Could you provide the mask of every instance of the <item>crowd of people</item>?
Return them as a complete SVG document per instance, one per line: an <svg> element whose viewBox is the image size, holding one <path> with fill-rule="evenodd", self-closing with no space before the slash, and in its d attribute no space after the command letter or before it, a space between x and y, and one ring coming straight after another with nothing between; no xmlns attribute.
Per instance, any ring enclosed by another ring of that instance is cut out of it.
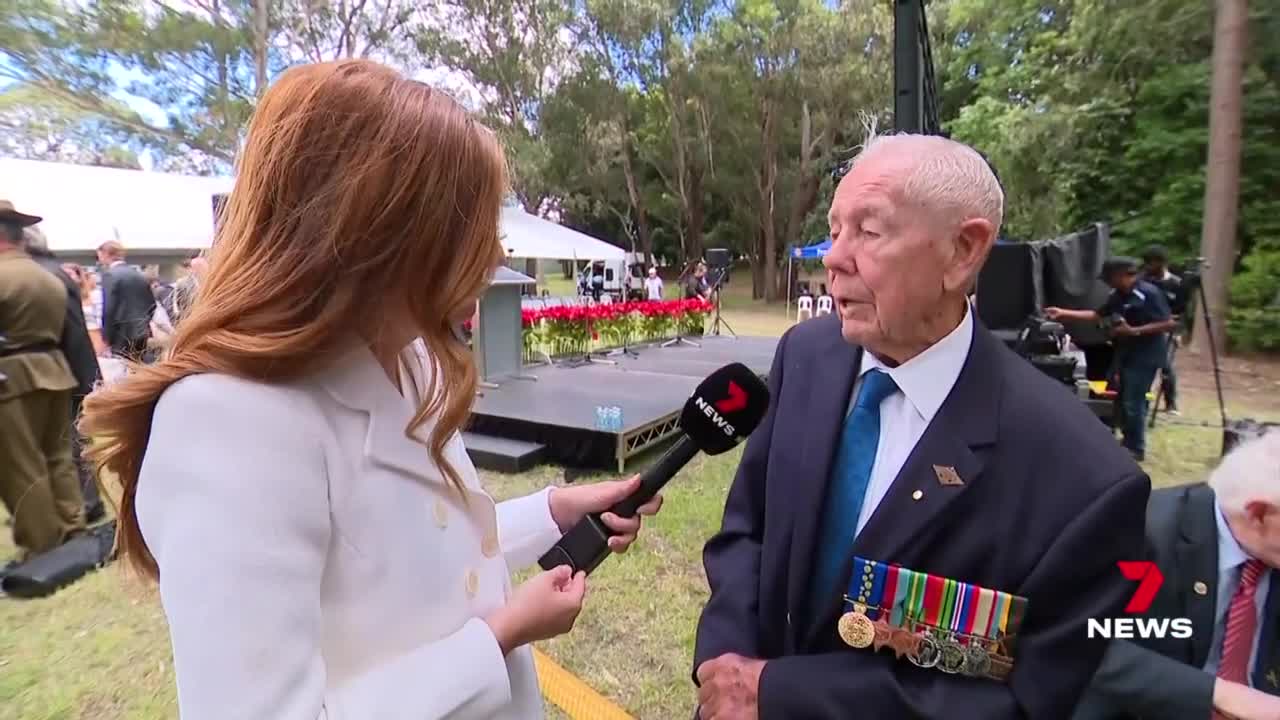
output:
<svg viewBox="0 0 1280 720"><path fill-rule="evenodd" d="M187 262L188 273L176 283L165 283L127 262L125 248L114 240L98 247L96 269L60 260L50 249L38 216L22 212L10 201L0 199L0 424L4 429L0 437L0 496L9 514L18 553L0 569L1 576L32 558L60 547L105 518L105 509L94 471L82 456L84 442L75 425L85 398L106 379L119 374L129 364L155 361L191 302L205 261L199 258Z"/></svg>

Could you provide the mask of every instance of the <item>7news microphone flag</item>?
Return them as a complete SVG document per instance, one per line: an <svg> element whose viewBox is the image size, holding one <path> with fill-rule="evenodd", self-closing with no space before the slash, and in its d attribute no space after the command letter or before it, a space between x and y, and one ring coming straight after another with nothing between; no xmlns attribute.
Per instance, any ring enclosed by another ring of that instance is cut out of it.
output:
<svg viewBox="0 0 1280 720"><path fill-rule="evenodd" d="M700 452L715 456L734 448L756 428L766 413L770 400L769 389L756 374L742 363L732 363L717 370L701 382L684 406L680 419L682 435L667 452L641 474L639 489L608 510L621 517L632 517L642 505L654 497L681 468ZM538 562L546 570L567 564L575 571L591 572L611 553L607 543L612 532L600 519L599 515L589 515L568 531Z"/></svg>

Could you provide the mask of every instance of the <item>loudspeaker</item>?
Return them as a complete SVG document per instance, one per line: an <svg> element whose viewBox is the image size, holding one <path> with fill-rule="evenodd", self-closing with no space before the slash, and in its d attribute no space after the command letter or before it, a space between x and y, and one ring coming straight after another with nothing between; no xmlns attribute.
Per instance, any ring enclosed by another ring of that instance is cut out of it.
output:
<svg viewBox="0 0 1280 720"><path fill-rule="evenodd" d="M1027 318L1037 311L1035 281L1038 268L1030 245L1025 243L1001 243L994 246L979 274L976 296L976 313L987 327L995 330L1020 328Z"/></svg>
<svg viewBox="0 0 1280 720"><path fill-rule="evenodd" d="M730 267L732 259L730 250L725 248L708 248L706 252L706 257L709 268L717 269Z"/></svg>

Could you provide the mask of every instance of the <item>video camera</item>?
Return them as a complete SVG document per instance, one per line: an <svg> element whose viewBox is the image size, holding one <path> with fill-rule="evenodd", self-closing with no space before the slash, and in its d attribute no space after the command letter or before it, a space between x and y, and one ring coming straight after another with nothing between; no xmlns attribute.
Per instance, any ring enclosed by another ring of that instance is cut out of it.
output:
<svg viewBox="0 0 1280 720"><path fill-rule="evenodd" d="M1066 331L1061 323L1049 320L1037 314L1028 317L1019 330L1012 349L1038 369L1064 384L1073 385L1075 381L1075 372L1078 362L1076 357L1066 353Z"/></svg>

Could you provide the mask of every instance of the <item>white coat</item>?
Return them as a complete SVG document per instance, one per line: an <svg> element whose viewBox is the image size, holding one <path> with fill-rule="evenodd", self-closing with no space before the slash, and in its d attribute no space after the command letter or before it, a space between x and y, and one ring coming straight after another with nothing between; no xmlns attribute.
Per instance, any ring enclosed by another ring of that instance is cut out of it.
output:
<svg viewBox="0 0 1280 720"><path fill-rule="evenodd" d="M326 371L287 385L266 385L217 374L195 375L172 385L158 400L135 503L141 530L160 567L160 592L172 639L180 715L185 720L427 720L437 718L540 718L543 712L530 648L521 646L504 658L483 615L504 604L511 591L510 571L532 565L561 535L550 513L547 491L497 504L483 491L459 435L453 435L446 453L467 487L465 498L451 488L424 446L404 436L416 402L396 390L367 348L357 346ZM417 343L422 366L413 370L425 390L426 353Z"/></svg>

